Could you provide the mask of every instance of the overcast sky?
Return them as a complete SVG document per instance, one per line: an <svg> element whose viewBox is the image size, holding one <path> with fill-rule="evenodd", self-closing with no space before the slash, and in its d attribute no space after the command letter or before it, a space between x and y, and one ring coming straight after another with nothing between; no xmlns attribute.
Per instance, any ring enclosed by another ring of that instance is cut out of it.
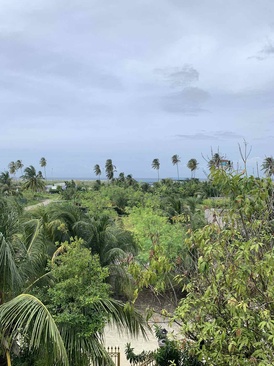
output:
<svg viewBox="0 0 274 366"><path fill-rule="evenodd" d="M181 157L180 172L181 177L189 177L190 173L186 166L188 159L195 158L199 161L198 177L205 178L206 162L203 158L218 150L236 165L242 165L238 147L245 140L252 149L248 164L249 173L257 174L256 166L267 156L273 156L274 144L274 0L268 0L30 0L0 0L0 101L1 123L0 146L0 171L6 170L10 161L21 159L25 167L33 164L38 170L40 157L46 157L48 177L94 177L93 166L98 163L103 171L106 159L111 158L119 171L138 177L157 177L157 173L151 167L152 159L160 158L160 178L176 176L176 169L171 162L171 156L177 154Z"/></svg>

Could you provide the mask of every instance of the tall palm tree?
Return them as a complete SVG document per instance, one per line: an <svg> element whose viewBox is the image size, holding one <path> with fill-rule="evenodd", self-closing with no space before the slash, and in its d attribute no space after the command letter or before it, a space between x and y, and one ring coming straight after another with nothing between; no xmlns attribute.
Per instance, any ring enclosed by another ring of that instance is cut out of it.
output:
<svg viewBox="0 0 274 366"><path fill-rule="evenodd" d="M114 172L116 171L116 166L112 164L112 159L107 159L105 165L105 169L106 175L108 179L108 180L112 180L114 176Z"/></svg>
<svg viewBox="0 0 274 366"><path fill-rule="evenodd" d="M265 174L269 177L273 177L271 176L274 175L274 158L272 157L266 157L263 162L261 166L263 168L260 170L263 170Z"/></svg>
<svg viewBox="0 0 274 366"><path fill-rule="evenodd" d="M32 190L36 192L38 191L42 191L44 189L45 185L44 179L41 172L40 171L37 173L35 168L32 165L24 169L24 175L22 176L23 182L24 180L23 188Z"/></svg>
<svg viewBox="0 0 274 366"><path fill-rule="evenodd" d="M197 170L198 164L197 160L193 158L189 160L187 164L187 166L191 171L191 178L195 178L195 171Z"/></svg>
<svg viewBox="0 0 274 366"><path fill-rule="evenodd" d="M8 166L9 168L9 173L15 176L17 168L16 163L13 161L11 161Z"/></svg>
<svg viewBox="0 0 274 366"><path fill-rule="evenodd" d="M40 160L40 165L43 169L44 167L44 171L45 179L46 181L46 168L47 162L45 158L43 156Z"/></svg>
<svg viewBox="0 0 274 366"><path fill-rule="evenodd" d="M16 164L16 170L19 170L20 168L21 176L23 174L22 171L23 166L24 168L24 164L21 162L23 161L18 159L15 164Z"/></svg>
<svg viewBox="0 0 274 366"><path fill-rule="evenodd" d="M99 176L99 181L100 179L101 173L101 169L99 165L100 164L96 164L94 167L94 172L96 176Z"/></svg>
<svg viewBox="0 0 274 366"><path fill-rule="evenodd" d="M182 162L181 161L179 155L176 154L172 156L171 161L172 159L172 164L175 165L176 165L177 169L177 176L179 181L179 170L178 163Z"/></svg>
<svg viewBox="0 0 274 366"><path fill-rule="evenodd" d="M153 159L152 164L153 165L151 165L153 169L157 170L158 178L158 182L159 180L159 175L160 163L158 158L154 158L156 159Z"/></svg>

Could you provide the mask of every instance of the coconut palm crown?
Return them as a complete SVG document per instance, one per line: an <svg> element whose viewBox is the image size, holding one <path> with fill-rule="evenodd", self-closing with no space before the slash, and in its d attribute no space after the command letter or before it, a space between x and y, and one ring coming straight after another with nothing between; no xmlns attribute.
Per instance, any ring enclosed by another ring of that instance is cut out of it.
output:
<svg viewBox="0 0 274 366"><path fill-rule="evenodd" d="M158 158L154 158L156 159L153 159L152 164L153 165L151 165L153 169L157 170L158 178L158 182L159 180L159 175L160 163Z"/></svg>
<svg viewBox="0 0 274 366"><path fill-rule="evenodd" d="M176 165L177 171L177 175L179 181L179 169L178 164L182 161L179 159L181 159L179 155L176 154L172 156L171 161L172 159L172 164L175 165Z"/></svg>
<svg viewBox="0 0 274 366"><path fill-rule="evenodd" d="M262 169L267 176L270 177L274 174L274 158L272 157L266 157L263 162L261 166Z"/></svg>

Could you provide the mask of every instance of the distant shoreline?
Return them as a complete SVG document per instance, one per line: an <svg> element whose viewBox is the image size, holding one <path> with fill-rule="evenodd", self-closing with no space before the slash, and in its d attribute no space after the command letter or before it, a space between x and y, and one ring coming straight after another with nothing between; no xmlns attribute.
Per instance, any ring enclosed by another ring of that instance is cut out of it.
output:
<svg viewBox="0 0 274 366"><path fill-rule="evenodd" d="M49 177L48 176L47 181L59 181L57 182L63 181L61 182L68 181L72 181L70 180L79 181L85 181L90 182L98 180L100 179L98 178L80 177ZM149 183L154 183L158 182L158 178L133 178L135 177L132 178L138 182ZM175 177L163 177L165 178L160 178L159 182L160 181L163 179L170 179L174 181L178 181L178 179ZM180 178L179 181L191 180L190 179L192 178L182 177L184 178ZM106 182L109 181L105 178L100 178L101 182ZM201 178L196 178L199 179L200 181L204 181L207 179ZM119 177L114 177L117 178Z"/></svg>

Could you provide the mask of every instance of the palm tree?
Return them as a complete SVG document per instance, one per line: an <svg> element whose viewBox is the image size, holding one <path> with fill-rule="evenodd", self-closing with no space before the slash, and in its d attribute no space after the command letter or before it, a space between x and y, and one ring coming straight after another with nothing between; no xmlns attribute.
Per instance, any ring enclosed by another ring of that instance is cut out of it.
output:
<svg viewBox="0 0 274 366"><path fill-rule="evenodd" d="M132 284L127 271L124 265L127 261L127 259L132 257L137 254L137 245L133 238L132 234L121 227L107 215L100 215L102 216L89 217L85 216L78 222L74 226L74 235L83 238L85 242L85 246L90 249L93 254L97 254L99 257L102 268L103 267L107 266L110 274L109 281L113 287L115 293L124 292L128 295L130 293Z"/></svg>
<svg viewBox="0 0 274 366"><path fill-rule="evenodd" d="M101 169L99 165L100 164L96 164L94 167L94 172L96 176L99 176L99 181L100 179L101 173Z"/></svg>
<svg viewBox="0 0 274 366"><path fill-rule="evenodd" d="M198 164L197 160L193 158L189 160L187 164L187 166L191 171L191 178L195 178L195 171L197 170Z"/></svg>
<svg viewBox="0 0 274 366"><path fill-rule="evenodd" d="M23 224L18 205L12 205L11 201L0 199L0 320L0 364L11 366L13 345L17 344L20 349L24 345L32 352L42 348L48 357L53 358L49 364L58 364L66 366L74 364L70 357L80 357L98 360L107 359L107 355L103 348L101 341L101 333L96 331L88 338L82 335L78 337L73 326L67 327L62 323L57 326L47 307L39 299L30 293L33 286L37 287L40 281L50 276L46 268L47 258L46 254L47 250L41 235L41 224L39 219L30 219ZM140 315L131 309L125 309L121 302L112 299L98 298L93 304L95 311L99 313L101 317L107 319L119 328L123 328L133 335L140 333L145 334L144 323ZM53 276L50 283L56 280ZM80 363L85 366L88 364Z"/></svg>
<svg viewBox="0 0 274 366"><path fill-rule="evenodd" d="M210 169L215 168L217 168L217 170L220 166L222 158L219 153L214 153L216 154L213 154L211 159L208 162L208 166Z"/></svg>
<svg viewBox="0 0 274 366"><path fill-rule="evenodd" d="M9 173L14 175L15 176L17 168L16 164L13 160L12 162L10 162L8 166L9 168Z"/></svg>
<svg viewBox="0 0 274 366"><path fill-rule="evenodd" d="M24 180L23 188L33 190L34 192L41 191L44 189L45 185L44 179L42 175L41 171L40 171L37 173L35 168L32 165L24 169L24 175L22 176L23 182Z"/></svg>
<svg viewBox="0 0 274 366"><path fill-rule="evenodd" d="M112 180L114 176L114 172L116 171L116 166L112 164L112 159L107 159L105 165L106 177L107 175L108 180Z"/></svg>
<svg viewBox="0 0 274 366"><path fill-rule="evenodd" d="M176 165L177 169L177 173L178 179L179 181L179 171L178 162L179 164L181 160L180 159L179 155L176 154L172 156L171 161L172 159L172 164L175 165Z"/></svg>
<svg viewBox="0 0 274 366"><path fill-rule="evenodd" d="M44 171L45 179L46 181L46 168L47 162L45 158L43 156L40 160L40 165L43 169L44 167Z"/></svg>
<svg viewBox="0 0 274 366"><path fill-rule="evenodd" d="M154 160L153 158L152 164L153 165L151 165L153 169L157 170L158 176L158 182L159 180L159 174L160 164L159 159L155 158Z"/></svg>
<svg viewBox="0 0 274 366"><path fill-rule="evenodd" d="M24 164L21 162L23 161L18 159L15 164L16 164L16 170L19 170L20 168L21 176L23 174L22 171L23 166L24 168Z"/></svg>
<svg viewBox="0 0 274 366"><path fill-rule="evenodd" d="M68 365L68 360L64 344L56 325L53 319L43 304L35 297L27 293L26 289L35 276L39 273L41 266L44 249L43 243L40 239L39 234L39 220L33 227L33 231L24 232L24 228L20 222L20 212L17 206L10 201L2 198L0 202L1 217L0 218L0 322L0 336L1 340L0 351L0 365L4 364L11 365L11 358L12 344L18 343L18 336L22 341L26 336L29 337L29 348L36 351L40 345L44 346L46 344L52 345L53 357L56 361L60 360L63 365Z"/></svg>
<svg viewBox="0 0 274 366"><path fill-rule="evenodd" d="M0 173L0 191L6 195L16 195L18 190L16 186L16 185L13 184L12 179L8 171L5 171Z"/></svg>
<svg viewBox="0 0 274 366"><path fill-rule="evenodd" d="M274 173L274 158L272 157L266 157L263 162L261 166L263 168L260 170L263 170L265 174L269 177L273 177L272 176Z"/></svg>

